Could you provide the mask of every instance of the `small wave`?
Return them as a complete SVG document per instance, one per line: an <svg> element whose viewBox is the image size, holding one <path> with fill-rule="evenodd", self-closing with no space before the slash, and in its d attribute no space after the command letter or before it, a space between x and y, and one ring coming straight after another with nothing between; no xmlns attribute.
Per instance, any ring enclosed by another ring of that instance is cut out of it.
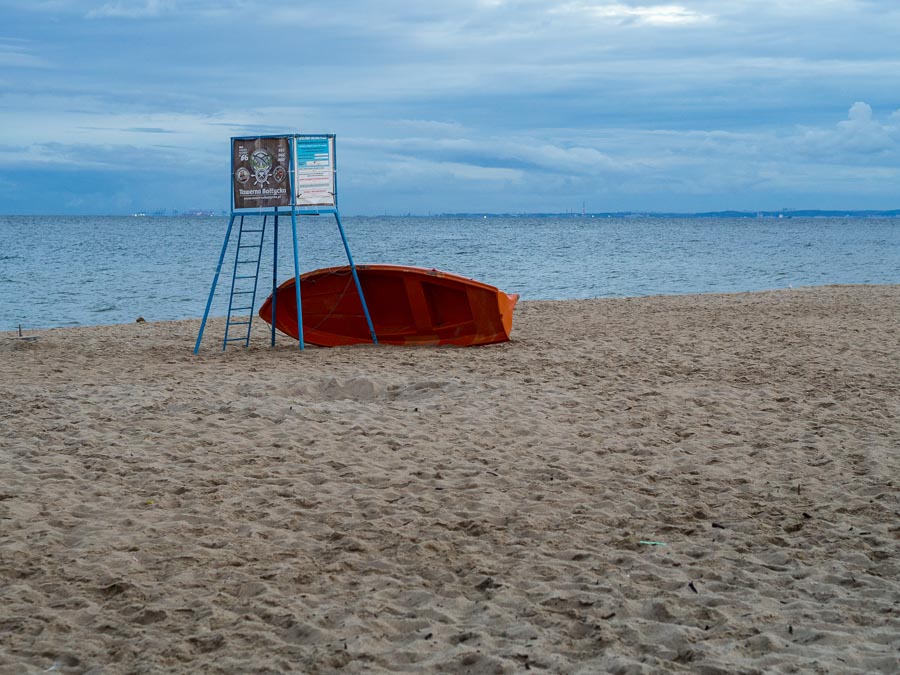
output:
<svg viewBox="0 0 900 675"><path fill-rule="evenodd" d="M106 306L91 310L92 313L102 313L114 311L118 308L114 305Z"/></svg>

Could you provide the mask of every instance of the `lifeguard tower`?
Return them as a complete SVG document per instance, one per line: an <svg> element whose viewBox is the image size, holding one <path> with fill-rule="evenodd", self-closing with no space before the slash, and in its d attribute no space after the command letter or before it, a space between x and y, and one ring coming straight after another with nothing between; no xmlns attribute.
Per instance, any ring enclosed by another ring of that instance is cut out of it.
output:
<svg viewBox="0 0 900 675"><path fill-rule="evenodd" d="M298 218L334 214L373 343L378 342L338 209L335 134L290 134L273 136L231 137L231 214L194 350L198 353L235 223L238 222L234 262L222 350L231 345L249 346L257 293L261 261L264 255L265 233L270 220L273 228L272 314L274 318L277 278L279 219L290 216L300 349L304 349L300 271L298 247ZM271 331L271 345L275 346L276 332L273 320Z"/></svg>

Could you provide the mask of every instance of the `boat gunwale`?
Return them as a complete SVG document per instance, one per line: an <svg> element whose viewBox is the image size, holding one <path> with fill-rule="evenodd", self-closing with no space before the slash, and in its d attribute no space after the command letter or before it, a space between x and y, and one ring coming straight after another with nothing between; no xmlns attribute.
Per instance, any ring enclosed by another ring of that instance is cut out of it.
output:
<svg viewBox="0 0 900 675"><path fill-rule="evenodd" d="M435 278L467 284L485 290L512 295L519 295L506 293L496 286L454 273L426 267L388 264L355 264L357 271L366 270L389 272L410 272ZM301 274L300 281L311 278L344 272L352 274L350 265L342 265L312 270ZM278 290L291 285L297 281L293 275L277 286Z"/></svg>

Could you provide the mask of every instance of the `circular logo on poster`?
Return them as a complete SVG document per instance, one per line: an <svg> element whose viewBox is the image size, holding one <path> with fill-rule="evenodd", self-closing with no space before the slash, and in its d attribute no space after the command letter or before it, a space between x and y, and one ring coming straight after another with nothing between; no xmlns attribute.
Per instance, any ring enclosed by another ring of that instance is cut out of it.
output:
<svg viewBox="0 0 900 675"><path fill-rule="evenodd" d="M250 171L245 167L240 167L235 173L235 178L237 182L241 184L245 184L249 181L250 177Z"/></svg>
<svg viewBox="0 0 900 675"><path fill-rule="evenodd" d="M274 179L277 183L281 183L285 180L286 176L286 171L283 166L278 165L273 171L272 175Z"/></svg>
<svg viewBox="0 0 900 675"><path fill-rule="evenodd" d="M253 169L256 184L261 186L268 183L269 177L274 161L272 155L266 150L262 148L258 148L251 153L249 160L252 171Z"/></svg>

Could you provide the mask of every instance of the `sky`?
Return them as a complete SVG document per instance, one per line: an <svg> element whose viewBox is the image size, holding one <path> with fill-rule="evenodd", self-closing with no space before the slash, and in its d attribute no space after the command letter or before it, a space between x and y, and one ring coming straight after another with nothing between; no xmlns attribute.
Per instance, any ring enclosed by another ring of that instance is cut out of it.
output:
<svg viewBox="0 0 900 675"><path fill-rule="evenodd" d="M442 0L438 2L332 0L328 2L215 0L0 0L0 213L117 214L145 211L229 208L230 136L285 133L336 133L340 208L345 215L460 212L677 211L812 209L890 209L900 207L900 3L896 0Z"/></svg>

